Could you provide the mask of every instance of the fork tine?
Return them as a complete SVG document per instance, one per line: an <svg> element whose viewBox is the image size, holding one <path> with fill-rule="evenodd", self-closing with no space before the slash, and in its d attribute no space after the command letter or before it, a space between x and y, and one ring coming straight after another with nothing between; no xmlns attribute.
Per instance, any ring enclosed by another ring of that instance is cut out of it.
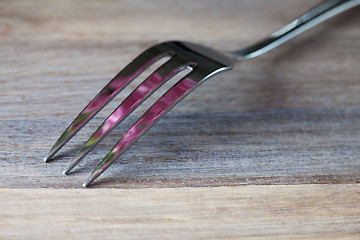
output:
<svg viewBox="0 0 360 240"><path fill-rule="evenodd" d="M200 83L204 80L213 75L206 74L202 71L196 69L189 73L171 88L151 107L143 115L129 130L128 132L124 134L117 144L114 147L105 157L90 175L84 183L83 186L86 187L94 181L98 177L126 150L139 138L161 118L165 114L179 102L196 87Z"/></svg>
<svg viewBox="0 0 360 240"><path fill-rule="evenodd" d="M157 89L164 83L187 66L193 64L186 58L182 57L176 54L173 58L161 66L137 87L111 114L93 134L67 167L64 172L65 175L70 172L106 135L111 132L113 128L119 124L148 97Z"/></svg>
<svg viewBox="0 0 360 240"><path fill-rule="evenodd" d="M94 98L82 111L68 127L58 139L44 159L45 162L49 161L82 127L89 121L109 102L124 88L133 80L140 74L156 61L165 56L173 54L167 49L164 49L162 45L159 44L147 50L141 54L131 62L118 74L97 94Z"/></svg>

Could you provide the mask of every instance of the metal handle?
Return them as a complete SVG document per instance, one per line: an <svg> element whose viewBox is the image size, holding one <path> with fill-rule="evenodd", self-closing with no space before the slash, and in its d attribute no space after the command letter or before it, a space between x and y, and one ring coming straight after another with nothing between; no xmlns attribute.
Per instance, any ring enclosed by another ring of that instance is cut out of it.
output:
<svg viewBox="0 0 360 240"><path fill-rule="evenodd" d="M315 7L301 16L270 35L266 38L246 48L242 49L232 52L232 53L236 55L236 60L239 61L254 58L263 54L273 49L287 41L295 37L303 32L324 21L355 6L360 4L360 0L328 0Z"/></svg>

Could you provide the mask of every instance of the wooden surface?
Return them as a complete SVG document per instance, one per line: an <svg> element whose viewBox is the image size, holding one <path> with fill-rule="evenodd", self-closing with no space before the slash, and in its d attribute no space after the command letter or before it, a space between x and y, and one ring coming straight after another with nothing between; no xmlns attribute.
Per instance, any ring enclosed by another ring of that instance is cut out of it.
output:
<svg viewBox="0 0 360 240"><path fill-rule="evenodd" d="M77 239L107 238L138 239L219 239L223 238L278 239L360 239L360 201L359 197L360 169L360 68L360 54L359 7L330 20L261 58L237 64L234 69L210 79L185 99L141 139L93 185L93 189L81 189L81 183L122 134L161 93L156 94L110 135L68 177L60 173L91 133L125 96L119 96L74 139L61 151L53 162L45 164L42 159L60 134L87 103L122 67L143 50L158 42L175 39L195 42L220 49L237 49L253 42L280 27L320 1L257 0L253 1L123 1L7 1L0 3L0 239L51 239L73 237Z"/></svg>
<svg viewBox="0 0 360 240"><path fill-rule="evenodd" d="M0 197L1 201L11 200L4 206L0 204L0 210L4 220L0 222L3 240L15 238L28 239L30 235L45 239L60 239L61 235L73 239L194 239L333 239L356 239L359 235L359 213L360 189L359 185L342 184L339 185L245 186L240 187L184 188L118 189L92 189L88 190L62 189L39 189L35 191L31 189L0 189ZM79 205L79 198L84 203Z"/></svg>

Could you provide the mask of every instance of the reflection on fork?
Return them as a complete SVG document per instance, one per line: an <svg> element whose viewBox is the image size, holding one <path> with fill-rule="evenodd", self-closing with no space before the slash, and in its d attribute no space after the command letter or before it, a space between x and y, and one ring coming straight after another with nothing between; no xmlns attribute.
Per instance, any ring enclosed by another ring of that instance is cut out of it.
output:
<svg viewBox="0 0 360 240"><path fill-rule="evenodd" d="M148 77L114 110L89 139L64 171L65 174L69 173L96 145L144 101L163 84L177 74L187 68L192 70L174 85L138 119L138 120L121 138L95 169L84 183L85 188L99 176L125 151L173 107L200 84L216 74L232 68L236 62L256 57L269 51L323 21L344 11L360 4L360 0L327 0L261 41L246 48L231 52L222 52L193 43L175 41L162 43L154 46L145 51L131 62L103 88L75 119L59 138L44 159L47 162L89 121L108 103L133 80L153 64L164 57L171 57Z"/></svg>

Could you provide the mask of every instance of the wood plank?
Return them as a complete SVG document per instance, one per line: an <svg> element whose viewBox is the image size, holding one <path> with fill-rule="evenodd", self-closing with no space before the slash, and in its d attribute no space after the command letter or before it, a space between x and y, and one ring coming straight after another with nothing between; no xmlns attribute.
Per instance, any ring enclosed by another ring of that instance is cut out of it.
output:
<svg viewBox="0 0 360 240"><path fill-rule="evenodd" d="M279 110L185 114L170 114L160 122L114 164L99 180L94 186L101 187L131 188L156 187L209 186L253 184L293 184L316 183L353 183L360 182L360 144L359 107L343 107L341 108L309 108L289 110ZM116 130L88 156L72 174L66 176L61 173L78 149L100 122L96 120L65 147L54 162L44 163L42 157L71 119L67 118L49 119L0 121L1 126L0 135L4 137L0 144L1 161L0 168L0 188L13 187L17 188L32 187L71 188L80 187L85 178L118 139L122 132L130 123ZM55 130L48 134L50 128ZM27 148L20 149L23 145Z"/></svg>
<svg viewBox="0 0 360 240"><path fill-rule="evenodd" d="M360 161L359 122L360 83L359 78L360 46L358 26L360 15L354 9L316 28L264 57L240 64L232 70L211 79L190 95L107 172L99 186L125 188L142 187L209 186L251 184L352 183L359 182ZM231 1L220 4L216 1L201 2L187 1L157 1L151 4L147 1L124 1L120 4L105 4L94 1L55 1L50 4L39 1L0 1L0 50L0 109L0 187L48 187L65 188L80 187L86 176L117 140L130 124L150 103L145 104L132 118L104 141L70 177L60 174L67 163L102 119L126 96L119 96L99 117L59 154L57 161L46 165L41 160L60 134L84 106L117 71L145 48L155 43L171 39L184 39L223 49L234 49L254 41L287 22L314 5L314 1Z"/></svg>
<svg viewBox="0 0 360 240"><path fill-rule="evenodd" d="M360 184L340 184L338 185L252 186L205 188L122 189L68 190L42 189L0 189L0 239L6 239L133 239L327 239L360 239L360 206Z"/></svg>

